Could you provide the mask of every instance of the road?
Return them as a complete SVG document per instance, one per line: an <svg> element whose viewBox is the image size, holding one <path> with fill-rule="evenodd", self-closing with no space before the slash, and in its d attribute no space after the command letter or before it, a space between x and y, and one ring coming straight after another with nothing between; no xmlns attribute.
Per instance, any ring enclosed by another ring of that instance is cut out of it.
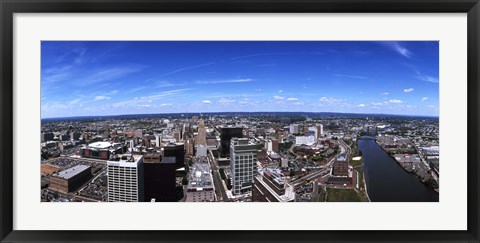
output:
<svg viewBox="0 0 480 243"><path fill-rule="evenodd" d="M217 196L217 201L228 201L228 196L225 189L223 181L220 176L219 171L219 169L214 157L211 151L210 152L208 158L209 163L212 170L212 174L215 188L216 198Z"/></svg>
<svg viewBox="0 0 480 243"><path fill-rule="evenodd" d="M324 175L329 173L329 169L323 169L325 170L321 170L313 172L298 179L293 182L294 187L297 187L303 184L304 184L305 180L312 180L318 177L320 177Z"/></svg>

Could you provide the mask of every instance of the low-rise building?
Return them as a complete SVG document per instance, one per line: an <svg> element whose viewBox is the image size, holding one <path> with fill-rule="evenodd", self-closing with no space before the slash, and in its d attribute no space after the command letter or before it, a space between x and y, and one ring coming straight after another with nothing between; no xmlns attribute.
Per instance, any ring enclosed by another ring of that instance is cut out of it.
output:
<svg viewBox="0 0 480 243"><path fill-rule="evenodd" d="M124 153L124 148L123 144L119 143L101 142L93 142L95 143L88 144L88 145L81 148L81 154L80 152L81 157L88 158L107 160L110 158L110 155L115 154L120 154Z"/></svg>
<svg viewBox="0 0 480 243"><path fill-rule="evenodd" d="M59 172L52 175L50 181L49 189L57 191L63 193L67 194L68 193L76 190L82 185L91 179L92 174L91 170L91 166L83 165L78 165L73 167Z"/></svg>
<svg viewBox="0 0 480 243"><path fill-rule="evenodd" d="M252 194L252 201L257 202L291 202L295 201L295 197L294 186L288 183L286 179L280 171L271 169L265 169L258 174L254 179L253 189Z"/></svg>
<svg viewBox="0 0 480 243"><path fill-rule="evenodd" d="M206 161L206 156L202 159L198 159L192 166L188 179L188 185L186 199L187 202L211 202L215 201L215 192L211 170L209 165Z"/></svg>

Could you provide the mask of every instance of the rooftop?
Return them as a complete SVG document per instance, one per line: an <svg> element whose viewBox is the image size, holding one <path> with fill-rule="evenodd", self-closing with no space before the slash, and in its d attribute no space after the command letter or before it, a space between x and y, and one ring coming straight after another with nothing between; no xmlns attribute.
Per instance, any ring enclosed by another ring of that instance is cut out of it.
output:
<svg viewBox="0 0 480 243"><path fill-rule="evenodd" d="M161 161L161 163L171 163L175 164L176 162L176 157L172 156L165 156L167 157L163 157Z"/></svg>
<svg viewBox="0 0 480 243"><path fill-rule="evenodd" d="M143 155L139 155L135 154L131 155L132 154L122 154L124 155L116 156L115 158L108 161L107 160L107 165L121 166L128 167L136 167L139 162L143 162Z"/></svg>
<svg viewBox="0 0 480 243"><path fill-rule="evenodd" d="M96 143L92 143L87 146L90 148L101 149L105 149L110 147L113 145L109 142L94 142Z"/></svg>
<svg viewBox="0 0 480 243"><path fill-rule="evenodd" d="M62 179L67 179L67 180L80 173L88 169L90 169L90 166L86 165L78 165L62 171L55 174L54 175L54 176L64 178Z"/></svg>
<svg viewBox="0 0 480 243"><path fill-rule="evenodd" d="M188 189L192 190L190 189L202 190L205 188L213 188L212 177L209 164L204 162L197 162L192 165L192 167L193 167L189 174L189 180Z"/></svg>

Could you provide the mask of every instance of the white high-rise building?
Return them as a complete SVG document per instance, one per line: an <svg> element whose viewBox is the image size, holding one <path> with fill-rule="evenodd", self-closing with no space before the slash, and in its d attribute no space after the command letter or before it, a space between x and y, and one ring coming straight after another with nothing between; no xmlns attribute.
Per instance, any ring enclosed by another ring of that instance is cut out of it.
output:
<svg viewBox="0 0 480 243"><path fill-rule="evenodd" d="M161 139L160 135L155 135L155 143L157 147L160 147L160 143Z"/></svg>
<svg viewBox="0 0 480 243"><path fill-rule="evenodd" d="M300 125L298 124L290 124L289 129L290 134L299 134L300 132Z"/></svg>
<svg viewBox="0 0 480 243"><path fill-rule="evenodd" d="M318 139L319 135L320 132L318 127L310 127L309 126L308 131L313 131L314 133L314 138L317 139Z"/></svg>
<svg viewBox="0 0 480 243"><path fill-rule="evenodd" d="M245 194L246 193L251 192L254 175L256 170L257 156L257 147L255 144L251 144L247 138L232 138L230 144L230 162L232 177L232 194L235 195Z"/></svg>
<svg viewBox="0 0 480 243"><path fill-rule="evenodd" d="M107 176L108 202L140 202L144 201L143 159L143 155L122 155L122 156L112 160L107 161Z"/></svg>
<svg viewBox="0 0 480 243"><path fill-rule="evenodd" d="M315 139L314 136L297 136L295 142L296 145L303 145L301 144L309 145L313 145L315 143Z"/></svg>

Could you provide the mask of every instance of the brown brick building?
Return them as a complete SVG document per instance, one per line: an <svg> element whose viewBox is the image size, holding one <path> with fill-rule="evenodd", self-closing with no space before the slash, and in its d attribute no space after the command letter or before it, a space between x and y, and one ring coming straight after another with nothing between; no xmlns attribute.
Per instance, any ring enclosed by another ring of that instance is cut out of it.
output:
<svg viewBox="0 0 480 243"><path fill-rule="evenodd" d="M51 175L49 188L56 191L67 194L68 193L74 191L89 180L92 177L91 166L83 165L78 165L73 167Z"/></svg>

